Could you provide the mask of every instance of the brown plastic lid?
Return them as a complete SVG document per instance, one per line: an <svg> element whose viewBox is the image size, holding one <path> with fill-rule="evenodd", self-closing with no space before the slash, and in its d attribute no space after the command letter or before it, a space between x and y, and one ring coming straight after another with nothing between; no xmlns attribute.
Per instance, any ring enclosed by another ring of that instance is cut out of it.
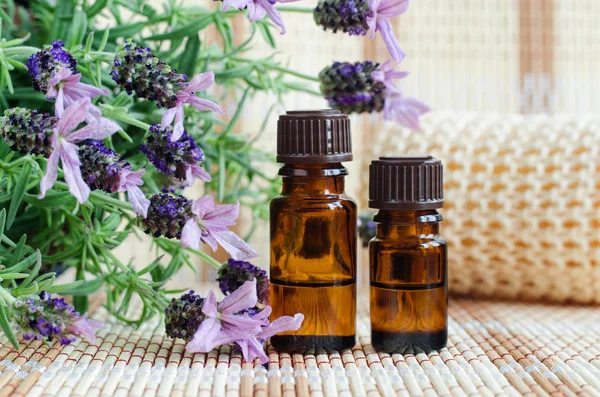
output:
<svg viewBox="0 0 600 397"><path fill-rule="evenodd" d="M434 209L443 207L443 167L441 161L430 155L415 155L411 156L383 157L372 161L370 167L369 194L369 208L400 210L419 210Z"/></svg>
<svg viewBox="0 0 600 397"><path fill-rule="evenodd" d="M350 121L347 115L338 110L327 109L323 110L309 110L289 111L284 115L280 115L278 122L277 141L277 161L281 163L298 164L311 164L334 163L349 161L353 158L352 153Z"/></svg>

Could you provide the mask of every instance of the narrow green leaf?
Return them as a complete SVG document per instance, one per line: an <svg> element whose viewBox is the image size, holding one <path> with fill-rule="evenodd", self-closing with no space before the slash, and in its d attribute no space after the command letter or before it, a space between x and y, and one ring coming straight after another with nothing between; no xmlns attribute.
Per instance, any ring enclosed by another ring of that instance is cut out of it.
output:
<svg viewBox="0 0 600 397"><path fill-rule="evenodd" d="M257 27L261 34L264 39L270 47L275 48L276 48L276 43L271 31L271 30L268 25L268 23L263 20L259 20L253 24Z"/></svg>
<svg viewBox="0 0 600 397"><path fill-rule="evenodd" d="M84 282L83 280L78 280L70 283L57 285L53 285L52 287L48 288L48 292L62 294L67 293L72 296L72 291L81 286Z"/></svg>
<svg viewBox="0 0 600 397"><path fill-rule="evenodd" d="M198 34L189 38L186 43L185 50L182 55L179 64L178 72L187 74L191 79L195 73L198 57L201 45L201 43Z"/></svg>
<svg viewBox="0 0 600 397"><path fill-rule="evenodd" d="M0 326L11 343L15 349L19 349L20 345L12 327L9 320L6 306L0 303Z"/></svg>
<svg viewBox="0 0 600 397"><path fill-rule="evenodd" d="M86 12L87 18L92 18L104 10L105 6L106 7L109 0L95 0L91 6L87 8Z"/></svg>
<svg viewBox="0 0 600 397"><path fill-rule="evenodd" d="M5 274L10 273L17 273L22 271L28 268L37 260L37 254L33 254L19 262L13 266L12 266L0 271L0 277L6 279Z"/></svg>
<svg viewBox="0 0 600 397"><path fill-rule="evenodd" d="M41 254L39 250L36 250L35 254L37 263L36 264L26 279L22 281L22 286L27 286L32 282L39 272L41 268L42 263L41 262Z"/></svg>
<svg viewBox="0 0 600 397"><path fill-rule="evenodd" d="M152 272L153 269L159 265L159 261L163 258L164 255L161 255L156 259L149 265L137 272L138 276L140 276L149 272Z"/></svg>
<svg viewBox="0 0 600 397"><path fill-rule="evenodd" d="M31 172L31 167L29 163L25 163L20 174L14 190L12 196L8 214L6 226L8 230L11 227L24 196L25 192L26 185L29 180L30 170Z"/></svg>
<svg viewBox="0 0 600 397"><path fill-rule="evenodd" d="M82 10L78 9L79 10L75 10L71 24L71 28L69 31L69 43L68 47L73 49L73 47L81 44L87 30L87 26L88 20L86 14Z"/></svg>
<svg viewBox="0 0 600 397"><path fill-rule="evenodd" d="M155 35L145 38L148 40L170 40L181 39L186 37L190 37L197 34L200 31L214 22L213 14L210 14L199 18L180 28L172 31L168 33Z"/></svg>
<svg viewBox="0 0 600 397"><path fill-rule="evenodd" d="M215 79L220 80L226 80L238 78L242 78L247 76L253 71L254 67L253 65L244 65L246 66L241 66L229 69L222 71L215 71Z"/></svg>
<svg viewBox="0 0 600 397"><path fill-rule="evenodd" d="M99 290L105 281L104 277L99 277L92 280L88 280L84 281L74 288L69 291L69 295L78 296L85 296L90 295Z"/></svg>
<svg viewBox="0 0 600 397"><path fill-rule="evenodd" d="M50 193L46 195L43 199L39 199L36 195L26 194L24 196L24 200L29 204L35 207L42 208L53 208L58 206L63 207L70 207L75 200L75 198L67 191L64 192Z"/></svg>

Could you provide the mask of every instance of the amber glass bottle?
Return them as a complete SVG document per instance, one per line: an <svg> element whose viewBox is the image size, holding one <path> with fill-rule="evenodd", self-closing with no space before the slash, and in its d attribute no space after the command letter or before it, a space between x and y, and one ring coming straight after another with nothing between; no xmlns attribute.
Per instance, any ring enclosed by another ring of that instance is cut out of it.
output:
<svg viewBox="0 0 600 397"><path fill-rule="evenodd" d="M393 353L411 353L428 352L445 347L447 340L447 288L446 243L439 235L439 222L443 219L436 209L443 207L442 163L430 156L407 156L403 157L383 157L370 164L370 191L369 207L380 209L373 219L377 225L377 234L369 243L370 263L370 295L372 344L377 350Z"/></svg>
<svg viewBox="0 0 600 397"><path fill-rule="evenodd" d="M355 341L357 212L355 203L344 193L344 178L347 172L340 162L352 160L349 120L347 116L335 110L289 112L281 116L278 125L278 161L284 163L279 173L283 181L282 194L272 200L270 209L271 225L271 292L272 320L285 315L304 314L306 318L298 331L279 334L271 339L271 344L278 350L292 352L306 352L320 349L335 350L354 347Z"/></svg>

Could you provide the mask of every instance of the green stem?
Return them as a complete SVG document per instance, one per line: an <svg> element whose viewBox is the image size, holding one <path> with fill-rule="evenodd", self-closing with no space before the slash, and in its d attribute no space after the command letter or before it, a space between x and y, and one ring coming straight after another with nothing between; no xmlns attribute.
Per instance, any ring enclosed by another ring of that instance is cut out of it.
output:
<svg viewBox="0 0 600 397"><path fill-rule="evenodd" d="M276 8L278 9L277 10L285 12L308 13L312 13L314 12L314 8L304 7L300 7L280 6Z"/></svg>
<svg viewBox="0 0 600 397"><path fill-rule="evenodd" d="M16 298L11 295L7 290L0 286L0 297L2 297L9 305L13 303L16 299Z"/></svg>
<svg viewBox="0 0 600 397"><path fill-rule="evenodd" d="M201 258L217 270L221 268L222 264L215 259L209 255L201 251L192 249L190 248L186 248L191 252L192 252Z"/></svg>

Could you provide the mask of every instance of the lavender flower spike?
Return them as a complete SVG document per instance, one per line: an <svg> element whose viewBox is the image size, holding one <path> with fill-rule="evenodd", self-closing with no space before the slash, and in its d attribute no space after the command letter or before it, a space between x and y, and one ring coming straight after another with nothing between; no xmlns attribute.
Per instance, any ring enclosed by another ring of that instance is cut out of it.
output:
<svg viewBox="0 0 600 397"><path fill-rule="evenodd" d="M31 110L17 107L5 110L4 117L0 117L0 136L5 140L12 150L17 151L21 153L49 157L52 152L52 148L50 144L50 139L57 122L57 119L49 114L40 112L36 110Z"/></svg>
<svg viewBox="0 0 600 397"><path fill-rule="evenodd" d="M204 157L202 150L195 142L191 136L184 130L178 140L173 139L174 132L172 127L169 126L162 129L161 125L154 124L149 129L150 133L145 137L145 144L140 146L140 150L145 154L150 162L161 172L166 175L171 175L182 183L184 180L186 185L191 185L196 177L207 182L212 180L211 176L199 165Z"/></svg>
<svg viewBox="0 0 600 397"><path fill-rule="evenodd" d="M376 31L379 31L383 39L392 58L399 63L404 59L405 55L398 42L394 34L393 27L388 19L404 13L408 8L409 4L409 0L368 0L370 12L370 15L366 18L367 24L371 32L370 38L373 39Z"/></svg>
<svg viewBox="0 0 600 397"><path fill-rule="evenodd" d="M203 303L202 312L206 317L201 323L193 338L186 346L186 351L193 353L202 352L207 352L220 345L233 343L238 340L254 339L262 330L263 321L259 319L254 319L247 315L239 313L252 308L257 304L256 285L256 280L245 282L239 289L227 296L218 304L214 292L210 291Z"/></svg>
<svg viewBox="0 0 600 397"><path fill-rule="evenodd" d="M176 93L176 105L167 110L162 117L161 123L163 127L169 126L175 119L175 123L171 139L171 141L178 141L184 132L184 127L183 123L184 117L183 105L186 103L190 104L199 111L204 111L211 110L222 114L226 112L212 101L198 97L193 93L197 91L204 91L214 84L214 72L206 72L198 75L184 86L186 87Z"/></svg>
<svg viewBox="0 0 600 397"><path fill-rule="evenodd" d="M58 163L60 158L63 168L64 176L70 191L80 203L84 203L90 195L90 189L81 176L81 162L78 155L78 147L74 144L87 139L103 139L112 135L119 129L118 124L103 118L98 119L82 128L75 130L79 124L89 117L90 99L86 97L75 102L69 107L65 111L54 127L50 142L53 151L48 158L46 173L41 181L40 188L41 192L39 197L43 198L48 190L53 186L57 179L58 173Z"/></svg>
<svg viewBox="0 0 600 397"><path fill-rule="evenodd" d="M262 304L269 304L270 286L270 282L268 277L266 271L248 262L235 260L231 258L219 268L217 281L219 282L219 287L225 295L229 294L235 291L245 282L253 279L257 279L257 290L258 302Z"/></svg>
<svg viewBox="0 0 600 397"><path fill-rule="evenodd" d="M59 340L62 346L75 342L77 337L82 337L91 343L95 343L95 336L94 329L103 327L103 323L87 319L87 314L81 315L61 298L52 298L51 293L41 292L40 294L18 299L10 306L11 315L18 327L23 333L23 338L27 340L33 339L46 341Z"/></svg>
<svg viewBox="0 0 600 397"><path fill-rule="evenodd" d="M321 71L319 75L321 82L321 89L331 107L342 110L346 113L382 112L384 120L390 120L412 129L420 129L419 119L421 115L429 111L429 107L416 99L403 96L401 89L394 84L394 80L403 78L407 76L408 72L396 71L392 66L391 60L381 65L371 62L343 63L337 62Z"/></svg>
<svg viewBox="0 0 600 397"><path fill-rule="evenodd" d="M101 140L88 140L80 147L78 152L81 163L81 171L84 180L92 190L100 189L108 193L123 192L127 192L129 200L135 212L145 218L147 214L150 202L139 188L143 183L141 178L146 170L136 171L132 171L130 164L114 151L105 147Z"/></svg>
<svg viewBox="0 0 600 397"><path fill-rule="evenodd" d="M34 89L44 92L47 98L55 101L55 115L60 118L65 108L76 101L85 97L92 98L108 94L107 89L102 89L86 84L80 82L81 75L77 69L77 62L68 51L64 50L64 43L61 41L54 41L51 46L31 55L27 63L28 72L34 79ZM102 117L99 109L93 106L90 109L90 115L96 118Z"/></svg>
<svg viewBox="0 0 600 397"><path fill-rule="evenodd" d="M275 24L281 28L281 33L282 35L286 33L286 29L280 13L275 7L275 3L288 3L297 1L299 0L223 0L222 11L228 11L230 7L240 10L247 8L249 13L249 18L252 23L264 17L268 14L270 18Z"/></svg>
<svg viewBox="0 0 600 397"><path fill-rule="evenodd" d="M187 220L181 234L181 243L183 247L191 247L197 250L200 241L207 243L215 252L219 244L236 260L243 260L258 256L256 251L233 232L228 229L229 226L233 226L239 215L239 201L234 205L215 205L213 197L209 195L205 196L192 202L191 209L193 216Z"/></svg>

